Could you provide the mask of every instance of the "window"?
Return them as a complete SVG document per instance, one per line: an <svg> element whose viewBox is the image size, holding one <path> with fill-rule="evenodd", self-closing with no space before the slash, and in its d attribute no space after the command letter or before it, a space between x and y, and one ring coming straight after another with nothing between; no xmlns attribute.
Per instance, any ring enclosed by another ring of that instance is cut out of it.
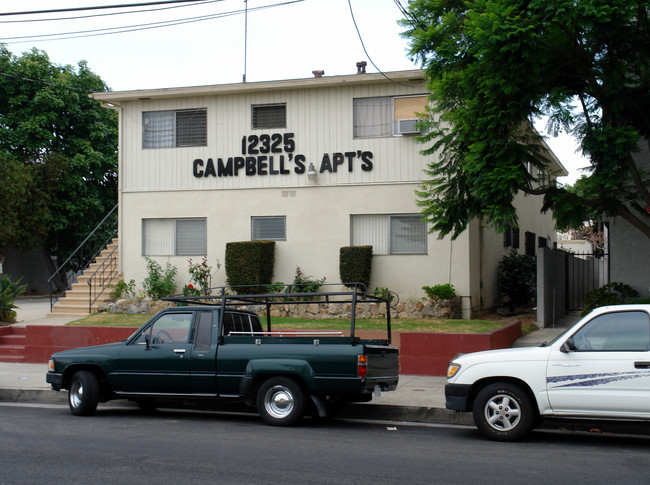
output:
<svg viewBox="0 0 650 485"><path fill-rule="evenodd" d="M151 344L174 344L187 343L189 340L189 333L192 323L193 317L193 313L190 312L186 313L172 313L166 314L160 317L139 336L135 344L144 344L147 335Z"/></svg>
<svg viewBox="0 0 650 485"><path fill-rule="evenodd" d="M196 146L207 146L207 109L194 109L192 110L166 111L143 112L143 148L162 148Z"/></svg>
<svg viewBox="0 0 650 485"><path fill-rule="evenodd" d="M274 216L272 217L251 217L251 240L286 240L286 216Z"/></svg>
<svg viewBox="0 0 650 485"><path fill-rule="evenodd" d="M536 237L535 233L530 232L526 231L525 234L525 254L531 256L536 257Z"/></svg>
<svg viewBox="0 0 650 485"><path fill-rule="evenodd" d="M388 97L375 97L373 98L359 98L353 100L353 134L354 138L386 137L392 135L392 98Z"/></svg>
<svg viewBox="0 0 650 485"><path fill-rule="evenodd" d="M143 219L142 223L143 243L143 255L150 256L168 256L172 255L183 256L207 255L207 220L203 218L187 219Z"/></svg>
<svg viewBox="0 0 650 485"><path fill-rule="evenodd" d="M647 313L639 311L607 313L596 317L576 332L572 337L575 349L581 351L646 351L650 349L650 323Z"/></svg>
<svg viewBox="0 0 650 485"><path fill-rule="evenodd" d="M238 332L259 333L263 332L261 324L257 316L244 313L236 313L226 312L223 317L223 335L225 336L230 335L231 332Z"/></svg>
<svg viewBox="0 0 650 485"><path fill-rule="evenodd" d="M353 100L353 134L354 138L388 137L394 134L416 134L420 133L417 123L426 111L428 103L427 96L423 95L416 96L358 98Z"/></svg>
<svg viewBox="0 0 650 485"><path fill-rule="evenodd" d="M212 321L213 313L211 312L199 312L199 319L195 342L195 350L200 351L206 351L210 349L212 332Z"/></svg>
<svg viewBox="0 0 650 485"><path fill-rule="evenodd" d="M519 237L519 228L508 225L504 233L504 247L519 248L520 244Z"/></svg>
<svg viewBox="0 0 650 485"><path fill-rule="evenodd" d="M389 215L381 214L379 215L351 215L351 245L355 246L364 245L373 245L373 254L379 255L384 254L427 254L427 226L419 214Z"/></svg>
<svg viewBox="0 0 650 485"><path fill-rule="evenodd" d="M252 106L252 128L286 128L286 104L277 104L275 105L264 105Z"/></svg>

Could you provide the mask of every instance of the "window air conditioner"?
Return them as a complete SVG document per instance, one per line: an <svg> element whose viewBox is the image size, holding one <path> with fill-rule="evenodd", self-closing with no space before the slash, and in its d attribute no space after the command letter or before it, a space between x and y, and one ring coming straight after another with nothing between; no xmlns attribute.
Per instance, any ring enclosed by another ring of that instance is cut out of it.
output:
<svg viewBox="0 0 650 485"><path fill-rule="evenodd" d="M416 126L419 121L418 119L399 119L398 122L398 134L404 135L413 134L419 134L421 133L420 129Z"/></svg>

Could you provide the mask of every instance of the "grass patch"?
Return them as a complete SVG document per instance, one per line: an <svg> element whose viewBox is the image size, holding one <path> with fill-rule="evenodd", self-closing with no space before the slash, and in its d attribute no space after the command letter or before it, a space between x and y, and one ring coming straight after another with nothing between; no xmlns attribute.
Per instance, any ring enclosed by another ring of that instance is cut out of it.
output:
<svg viewBox="0 0 650 485"><path fill-rule="evenodd" d="M505 325L505 322L481 320L429 319L402 319L392 318L391 323L392 331L419 332L472 333L483 333L491 331ZM119 326L138 327L150 319L152 315L144 314L120 314L94 313L87 317L69 323L68 325L101 326ZM319 330L349 330L350 326L349 320L341 319L322 319L312 320L284 317L272 318L272 323L274 328L302 330L302 329ZM386 331L386 323L384 319L356 319L355 329L359 330L373 330ZM265 325L265 318L261 318L262 324Z"/></svg>
<svg viewBox="0 0 650 485"><path fill-rule="evenodd" d="M146 314L112 314L103 312L105 313L94 313L84 318L70 322L66 325L81 326L115 326L138 327L150 319L152 315Z"/></svg>

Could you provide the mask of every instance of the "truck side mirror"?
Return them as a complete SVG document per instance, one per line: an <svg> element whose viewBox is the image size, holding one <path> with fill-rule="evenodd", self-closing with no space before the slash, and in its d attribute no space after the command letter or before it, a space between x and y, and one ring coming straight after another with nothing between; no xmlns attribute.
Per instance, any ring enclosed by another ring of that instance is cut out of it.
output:
<svg viewBox="0 0 650 485"><path fill-rule="evenodd" d="M146 334L144 338L145 338L145 349L146 351L150 351L151 349L151 338L150 334Z"/></svg>

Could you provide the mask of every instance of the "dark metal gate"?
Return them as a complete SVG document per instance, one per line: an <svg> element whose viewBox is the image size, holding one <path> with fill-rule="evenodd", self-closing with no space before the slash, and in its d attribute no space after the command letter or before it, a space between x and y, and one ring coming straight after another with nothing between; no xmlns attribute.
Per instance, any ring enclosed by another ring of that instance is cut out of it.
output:
<svg viewBox="0 0 650 485"><path fill-rule="evenodd" d="M608 253L575 253L567 254L565 259L566 293L567 311L580 310L584 309L584 295L588 292L609 283L610 274Z"/></svg>

